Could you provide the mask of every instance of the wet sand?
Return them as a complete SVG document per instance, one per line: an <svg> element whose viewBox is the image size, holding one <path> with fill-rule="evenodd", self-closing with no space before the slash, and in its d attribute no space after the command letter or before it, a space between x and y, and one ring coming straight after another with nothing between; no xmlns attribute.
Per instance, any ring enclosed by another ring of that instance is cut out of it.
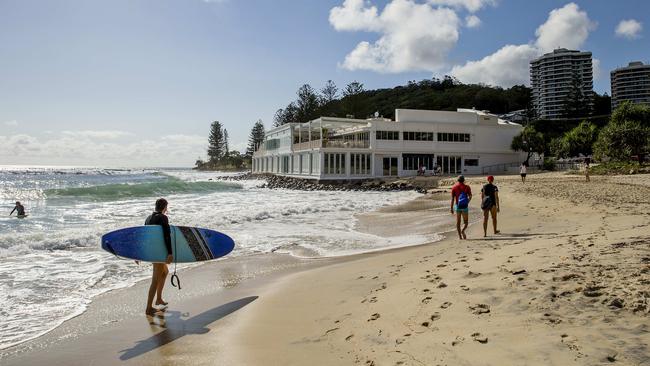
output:
<svg viewBox="0 0 650 366"><path fill-rule="evenodd" d="M305 260L275 255L216 263L186 271L182 278L184 284L213 280L214 286L198 290L186 284L181 293L167 288L172 306L162 319L153 319L153 326L142 314L141 304L148 283L102 295L93 302L88 311L40 339L0 352L0 363L9 365L52 364L70 365L157 364L180 365L438 365L597 365L601 364L650 365L650 176L596 177L586 184L583 177L554 173L529 176L525 186L515 177L496 177L501 194L500 235L489 234L484 240L481 223L471 225L468 231L468 240L460 241L453 232L444 240L427 245L335 259ZM446 196L430 195L402 205L359 216L357 229L377 234L399 236L406 232L423 234L449 229L448 222L432 229L430 216L449 214L436 203ZM479 219L479 198L472 200L470 216ZM478 194L481 182L470 178L473 193Z"/></svg>

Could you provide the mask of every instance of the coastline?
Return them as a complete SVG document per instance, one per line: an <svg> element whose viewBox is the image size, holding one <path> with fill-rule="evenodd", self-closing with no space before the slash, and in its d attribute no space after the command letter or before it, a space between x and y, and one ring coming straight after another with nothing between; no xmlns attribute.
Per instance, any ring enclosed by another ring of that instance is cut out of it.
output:
<svg viewBox="0 0 650 366"><path fill-rule="evenodd" d="M470 240L458 241L453 234L435 243L366 254L311 260L273 254L258 259L244 258L203 265L183 272L184 283L224 278L205 289L184 288L180 293L169 287L166 291L173 306L166 315L166 324L147 325L140 311L147 281L99 296L84 313L42 337L0 352L2 364L99 364L208 364L223 363L243 365L282 364L512 364L592 364L609 363L636 365L650 362L647 287L650 281L648 238L650 177L592 177L593 186L583 186L583 178L556 174L535 175L527 186L519 185L517 177L496 177L502 194L501 234L483 239L481 226L473 223L468 230ZM358 229L376 234L426 230L424 222L411 222L432 209L422 206L430 196L360 216ZM625 193L606 190L612 182L637 189L629 202L620 199ZM480 215L476 198L472 203L471 220ZM414 226L405 228L397 213L401 214ZM479 179L469 179L476 196ZM619 274L615 267L625 265L625 271ZM257 271L257 275L248 277L241 273Z"/></svg>
<svg viewBox="0 0 650 366"><path fill-rule="evenodd" d="M129 342L136 343L135 334L143 336L154 329L146 328L146 332L142 332L142 305L149 283L148 278L144 278L128 286L106 291L94 297L84 311L65 320L59 325L39 336L0 350L0 364L38 364L60 358L62 364L87 364L89 356L95 364L111 364L115 359L115 352L111 355L102 352L99 346L104 342L105 337L124 340L122 348L128 350ZM179 274L183 283L183 291L178 291L166 283L165 298L174 305L171 309L183 309L182 318L191 318L191 314L209 310L209 304L221 304L224 299L234 299L239 294L248 294L265 287L272 286L275 281L287 275L333 263L345 262L355 258L378 253L388 250L399 250L399 248L383 248L372 251L321 257L308 257L282 252L240 256L179 269ZM355 231L372 235L383 236L373 227L355 225ZM89 350L85 355L69 356L81 346ZM359 218L359 222L364 222L363 217L371 212L354 215ZM175 319L181 321L175 325L186 327L181 319ZM128 323L137 321L138 327L133 327ZM191 285L191 283L201 284L201 288ZM160 319L154 319L154 323L158 324ZM212 281L212 272L217 281ZM201 305L194 304L198 300Z"/></svg>

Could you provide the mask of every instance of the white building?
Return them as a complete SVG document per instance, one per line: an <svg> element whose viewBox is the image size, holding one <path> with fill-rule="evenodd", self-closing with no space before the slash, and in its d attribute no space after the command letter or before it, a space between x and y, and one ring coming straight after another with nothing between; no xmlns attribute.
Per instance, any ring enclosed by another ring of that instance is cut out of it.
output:
<svg viewBox="0 0 650 366"><path fill-rule="evenodd" d="M415 176L419 168L424 166L429 174L438 166L443 174L481 174L483 167L505 164L517 164L525 158L510 149L511 140L523 129L521 125L501 120L497 116L471 109L460 109L456 112L396 109L395 120L376 118L368 120L324 117L305 123L289 123L266 132L264 144L253 155L253 173L268 173L322 180L361 179L382 177Z"/></svg>
<svg viewBox="0 0 650 366"><path fill-rule="evenodd" d="M566 109L565 105L574 81L578 81L582 87L582 92L588 105L589 110L593 110L593 77L592 56L591 52L584 52L561 48L530 61L530 72L533 104L539 117L543 119L556 119L563 118Z"/></svg>
<svg viewBox="0 0 650 366"><path fill-rule="evenodd" d="M640 103L650 105L650 64L644 64L638 61L636 62L630 62L628 66L615 69L610 73L611 79L612 111L620 104L625 101L629 101L633 103Z"/></svg>

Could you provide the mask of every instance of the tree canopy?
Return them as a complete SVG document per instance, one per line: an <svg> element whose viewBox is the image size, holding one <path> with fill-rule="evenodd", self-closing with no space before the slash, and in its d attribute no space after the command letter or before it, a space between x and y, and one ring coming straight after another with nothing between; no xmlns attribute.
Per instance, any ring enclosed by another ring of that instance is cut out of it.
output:
<svg viewBox="0 0 650 366"><path fill-rule="evenodd" d="M527 157L525 161L528 165L529 160L533 153L541 154L545 152L546 146L545 140L543 134L538 131L532 126L526 126L519 134L514 137L511 146L512 150L525 152L527 153Z"/></svg>
<svg viewBox="0 0 650 366"><path fill-rule="evenodd" d="M625 102L618 106L613 112L610 122L600 132L594 147L597 158L601 159L608 158L617 161L623 161L630 160L632 156L638 157L639 161L643 161L644 157L650 150L650 107L640 104L634 104L630 102Z"/></svg>

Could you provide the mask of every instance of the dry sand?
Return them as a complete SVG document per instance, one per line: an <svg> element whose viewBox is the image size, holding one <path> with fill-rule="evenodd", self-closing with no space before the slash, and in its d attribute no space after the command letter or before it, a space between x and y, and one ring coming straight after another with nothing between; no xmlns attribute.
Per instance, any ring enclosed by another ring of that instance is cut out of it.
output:
<svg viewBox="0 0 650 366"><path fill-rule="evenodd" d="M238 326L226 332L236 348L230 351L241 365L593 365L601 364L650 365L650 176L594 178L588 184L583 177L558 174L530 175L526 185L522 185L517 177L497 178L501 194L500 234L483 239L481 224L469 228L469 240L448 239L429 245L401 250L299 273L285 278L282 284L269 289L238 318ZM394 219L384 225L385 230L402 231L401 221ZM471 214L477 217L479 199L474 199ZM469 180L476 194L481 189L478 180ZM416 210L420 216L428 214L427 210Z"/></svg>
<svg viewBox="0 0 650 366"><path fill-rule="evenodd" d="M254 280L181 298L170 298L176 306L153 325L145 327L137 305L113 315L110 303L138 304L146 284L108 294L94 302L89 311L43 338L0 354L0 363L25 365L46 363L52 365L118 364L157 365L597 365L601 364L650 365L650 176L594 177L586 184L583 177L555 174L529 175L526 186L516 177L497 177L502 203L499 224L502 234L483 237L481 223L474 223L468 230L468 240L458 240L453 232L444 240L426 245L371 254L309 263L282 260L280 264L242 262L221 270L220 276L239 276L261 265L276 270L262 271ZM360 216L357 229L382 235L429 234L450 229L451 218L443 201L448 199L446 194L431 194L404 205ZM184 275L203 281L215 275L207 264ZM480 219L479 200L476 196L471 205L470 219ZM478 194L482 181L470 179L474 194ZM449 220L431 219L446 214Z"/></svg>

